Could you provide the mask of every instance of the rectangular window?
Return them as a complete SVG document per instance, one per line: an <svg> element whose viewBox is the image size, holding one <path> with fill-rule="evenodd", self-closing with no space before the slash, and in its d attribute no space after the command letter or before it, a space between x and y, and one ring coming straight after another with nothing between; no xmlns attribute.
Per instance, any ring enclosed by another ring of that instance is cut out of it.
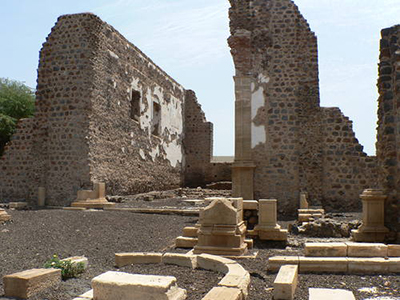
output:
<svg viewBox="0 0 400 300"><path fill-rule="evenodd" d="M133 90L132 89L131 96L131 108L130 117L135 120L138 121L139 121L141 111L140 110L140 103L141 95L139 91Z"/></svg>
<svg viewBox="0 0 400 300"><path fill-rule="evenodd" d="M159 136L161 133L161 108L160 104L153 102L153 109L152 128L152 134L155 135Z"/></svg>

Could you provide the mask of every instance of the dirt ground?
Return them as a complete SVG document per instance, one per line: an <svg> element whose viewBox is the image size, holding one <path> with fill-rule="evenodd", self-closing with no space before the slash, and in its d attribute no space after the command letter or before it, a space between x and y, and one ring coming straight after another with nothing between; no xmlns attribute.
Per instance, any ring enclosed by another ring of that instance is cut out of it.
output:
<svg viewBox="0 0 400 300"><path fill-rule="evenodd" d="M120 211L99 211L31 210L24 211L7 210L14 220L0 226L0 277L27 269L42 267L45 261L55 254L63 258L71 256L83 255L89 258L89 269L78 278L64 281L58 286L47 290L31 299L36 300L70 300L90 289L90 282L93 277L110 270L117 270L114 266L114 252L185 252L181 249L173 249L174 238L181 234L182 228L195 223L198 218L185 216L142 214ZM353 291L357 299L374 299L380 297L390 297L380 299L400 299L400 276L395 274L385 275L356 275L300 274L298 287L295 299L308 299L308 287L339 288ZM288 244L261 242L256 242L254 251L258 252L257 259L241 259L237 261L251 273L251 283L248 300L272 299L272 287L276 274L267 273L267 259L275 255L302 255L304 243L310 241L344 241L344 238L318 239L308 237L291 235ZM201 299L224 275L204 270L193 270L182 267L158 265L136 265L122 268L119 270L130 273L171 275L177 278L178 286L188 290L188 300ZM125 201L116 205L122 207L176 207L185 208L187 204L178 199L168 200L155 199L151 201L139 200ZM0 282L0 296L4 294L2 282ZM291 221L285 221L282 225L287 226Z"/></svg>

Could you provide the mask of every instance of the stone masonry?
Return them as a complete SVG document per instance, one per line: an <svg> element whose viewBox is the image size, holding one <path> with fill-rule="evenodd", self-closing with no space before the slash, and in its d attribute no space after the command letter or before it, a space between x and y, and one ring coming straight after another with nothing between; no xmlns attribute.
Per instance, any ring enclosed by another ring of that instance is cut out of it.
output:
<svg viewBox="0 0 400 300"><path fill-rule="evenodd" d="M400 243L400 140L400 108L399 104L400 98L400 24L391 28L383 29L381 33L382 37L380 44L380 57L378 87L379 93L378 106L378 127L377 154L380 172L379 177L380 188L383 188L387 197L385 201L385 226L392 232L389 236L389 240L396 240Z"/></svg>
<svg viewBox="0 0 400 300"><path fill-rule="evenodd" d="M156 65L143 53L112 27L93 14L61 15L40 51L36 98L36 112L33 118L21 120L13 137L0 161L0 201L36 201L39 187L46 189L46 205L68 205L76 198L78 189L92 189L92 182L106 182L107 194L131 194L154 190L168 189L180 186L183 180L185 159L184 141L189 149L191 134L184 134L184 128L203 133L197 136L196 145L205 145L201 150L208 155L198 163L195 155L187 160L194 166L210 160L212 123L206 123L203 129L185 126L185 115L196 102L194 93L186 90ZM196 114L205 117L200 108L191 117L198 118Z"/></svg>
<svg viewBox="0 0 400 300"><path fill-rule="evenodd" d="M320 108L318 68L317 38L292 0L230 0L230 22L231 36L228 40L235 65L236 122L235 127L235 161L233 165L233 193L235 197L243 197L247 199L273 198L278 199L279 211L288 214L295 214L300 192L308 192L311 205L321 205L329 209L348 210L359 209L362 205L359 196L363 189L373 186L377 171L375 157L369 157L365 154L352 129L352 122L337 108Z"/></svg>

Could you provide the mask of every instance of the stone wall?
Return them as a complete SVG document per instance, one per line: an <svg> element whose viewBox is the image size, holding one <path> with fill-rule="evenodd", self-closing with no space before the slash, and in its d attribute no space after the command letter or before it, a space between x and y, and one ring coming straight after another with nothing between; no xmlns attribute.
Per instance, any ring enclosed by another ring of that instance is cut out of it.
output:
<svg viewBox="0 0 400 300"><path fill-rule="evenodd" d="M400 95L400 25L385 29L381 32L379 73L378 87L379 91L378 108L378 130L377 155L380 169L379 180L380 187L384 189L388 197L385 203L385 225L391 230L392 234L391 239L394 240L397 234L398 243L400 240L400 140L400 106L399 108Z"/></svg>
<svg viewBox="0 0 400 300"><path fill-rule="evenodd" d="M193 104L188 92L113 28L91 13L60 16L43 46L40 55L36 101L36 111L33 118L22 121L0 161L1 178L0 183L1 201L37 200L37 187L46 187L46 201L48 205L68 205L76 198L78 189L91 188L92 181L105 181L108 194L129 194L157 190L169 189L180 186L183 178L184 152L183 148L185 103L187 97L188 107ZM194 126L196 140L192 140L192 146L204 144L204 149L208 149L208 164L210 160L212 123L205 122L202 135ZM204 161L194 151L191 159L194 165ZM191 136L189 131L186 137Z"/></svg>
<svg viewBox="0 0 400 300"><path fill-rule="evenodd" d="M236 99L236 138L235 163L250 168L250 160L254 165L254 198L275 198L279 200L279 211L288 214L294 214L297 208L300 191L307 191L312 205L322 205L329 209L349 210L361 208L359 196L363 189L372 185L371 181L376 173L375 158L367 158L361 146L355 138L350 121L336 108L320 108L319 90L317 39L295 4L289 0L231 0L230 19L231 35L229 42L235 65Z"/></svg>
<svg viewBox="0 0 400 300"><path fill-rule="evenodd" d="M109 192L116 194L131 194L157 190L171 189L181 186L181 170L183 162L183 108L185 100L185 89L157 66L143 53L113 28L96 17L92 21L91 26L97 40L94 57L95 86L90 117L90 135L89 142L91 175L93 179L106 182Z"/></svg>
<svg viewBox="0 0 400 300"><path fill-rule="evenodd" d="M209 168L213 150L213 124L207 121L204 112L203 112L194 92L190 90L186 91L185 111L184 116L185 136L184 140L185 158L184 185L190 187L204 186L207 182L206 173Z"/></svg>

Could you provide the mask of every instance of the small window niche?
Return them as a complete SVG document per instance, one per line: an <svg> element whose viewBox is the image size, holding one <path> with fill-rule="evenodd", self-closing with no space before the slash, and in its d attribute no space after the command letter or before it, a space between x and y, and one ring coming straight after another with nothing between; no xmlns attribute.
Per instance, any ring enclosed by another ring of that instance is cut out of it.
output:
<svg viewBox="0 0 400 300"><path fill-rule="evenodd" d="M152 128L152 134L158 136L160 136L161 132L161 107L159 103L153 102L153 109Z"/></svg>
<svg viewBox="0 0 400 300"><path fill-rule="evenodd" d="M137 121L139 121L141 111L140 110L140 103L141 95L139 91L133 90L132 89L131 96L131 108L130 115L131 119L133 119Z"/></svg>

